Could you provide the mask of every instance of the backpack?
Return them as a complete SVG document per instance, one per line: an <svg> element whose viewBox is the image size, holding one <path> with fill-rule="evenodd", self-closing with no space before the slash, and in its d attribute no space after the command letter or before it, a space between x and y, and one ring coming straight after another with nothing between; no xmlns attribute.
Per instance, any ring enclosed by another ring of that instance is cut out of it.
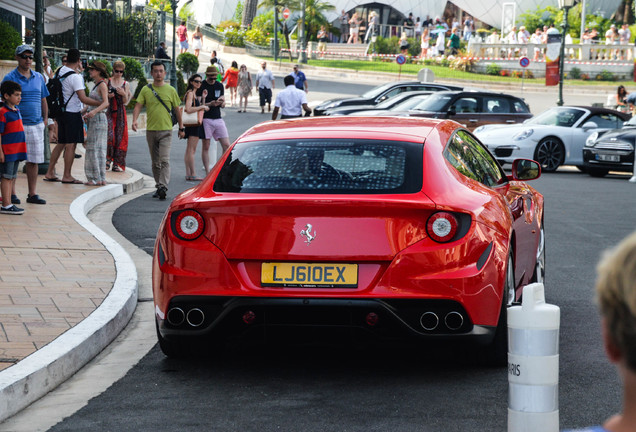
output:
<svg viewBox="0 0 636 432"><path fill-rule="evenodd" d="M57 118L64 113L67 105L73 95L65 102L64 101L62 81L69 76L75 73L74 71L70 71L60 77L58 69L53 78L50 78L46 86L50 96L47 96L48 116L53 119Z"/></svg>

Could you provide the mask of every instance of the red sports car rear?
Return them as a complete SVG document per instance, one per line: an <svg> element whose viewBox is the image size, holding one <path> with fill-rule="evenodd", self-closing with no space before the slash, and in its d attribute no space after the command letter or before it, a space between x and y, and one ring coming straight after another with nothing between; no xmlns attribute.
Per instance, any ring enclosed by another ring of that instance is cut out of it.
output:
<svg viewBox="0 0 636 432"><path fill-rule="evenodd" d="M523 181L539 177L541 171L535 161L519 160L513 166L513 174L508 177L480 142L458 124L447 120L343 117L302 119L267 123L254 127L239 138L200 185L183 193L172 202L159 229L153 263L153 287L159 342L166 355L180 355L184 342L202 336L231 337L269 327L317 326L343 327L384 337L471 338L488 346L494 362L506 361L505 307L517 300L521 286L544 277L543 197Z"/></svg>

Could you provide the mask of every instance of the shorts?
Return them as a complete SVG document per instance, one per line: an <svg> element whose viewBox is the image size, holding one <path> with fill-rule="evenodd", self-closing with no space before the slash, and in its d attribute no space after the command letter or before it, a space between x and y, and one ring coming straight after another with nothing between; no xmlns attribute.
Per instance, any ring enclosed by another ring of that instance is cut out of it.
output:
<svg viewBox="0 0 636 432"><path fill-rule="evenodd" d="M325 51L326 51L327 46L326 42L319 42L318 45L318 51L324 52Z"/></svg>
<svg viewBox="0 0 636 432"><path fill-rule="evenodd" d="M265 103L271 104L272 96L272 89L264 88L259 88L259 98L260 106L263 107L265 106Z"/></svg>
<svg viewBox="0 0 636 432"><path fill-rule="evenodd" d="M198 50L196 49L201 50L202 48L202 42L201 38L197 39L198 38L194 38L193 41L193 49Z"/></svg>
<svg viewBox="0 0 636 432"><path fill-rule="evenodd" d="M205 139L213 139L217 141L223 138L229 138L229 136L225 123L223 119L214 119L204 118L202 127L203 127L205 134Z"/></svg>
<svg viewBox="0 0 636 432"><path fill-rule="evenodd" d="M57 118L58 126L58 143L63 144L84 143L84 124L81 113L77 112L65 112Z"/></svg>
<svg viewBox="0 0 636 432"><path fill-rule="evenodd" d="M189 47L189 45L186 39L185 41L181 41L180 44L180 48L183 49L187 50Z"/></svg>
<svg viewBox="0 0 636 432"><path fill-rule="evenodd" d="M43 122L35 125L24 125L24 130L26 139L27 153L27 162L39 164L44 162L44 131L45 127Z"/></svg>
<svg viewBox="0 0 636 432"><path fill-rule="evenodd" d="M6 179L15 179L17 176L19 161L11 161L9 162L0 163L0 177Z"/></svg>

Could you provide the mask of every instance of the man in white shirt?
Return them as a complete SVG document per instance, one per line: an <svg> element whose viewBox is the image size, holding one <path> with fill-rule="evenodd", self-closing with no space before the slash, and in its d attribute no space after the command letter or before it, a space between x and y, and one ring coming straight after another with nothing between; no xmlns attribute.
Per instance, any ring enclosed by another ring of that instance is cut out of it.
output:
<svg viewBox="0 0 636 432"><path fill-rule="evenodd" d="M275 82L274 77L271 71L267 69L267 64L264 60L261 64L262 70L257 73L256 80L255 84L258 90L259 94L259 101L261 109L261 113L264 113L264 107L267 102L268 106L268 112L271 111L271 107L272 89L275 88Z"/></svg>
<svg viewBox="0 0 636 432"><path fill-rule="evenodd" d="M294 118L301 117L303 109L309 116L312 111L308 106L305 92L295 87L294 76L288 75L284 78L285 89L279 93L276 98L274 110L272 114L272 120L276 120L280 109L282 119Z"/></svg>
<svg viewBox="0 0 636 432"><path fill-rule="evenodd" d="M58 143L51 152L48 170L44 177L45 181L60 181L55 172L55 166L63 150L64 152L64 170L61 183L84 184L80 180L73 178L71 174L72 165L74 161L76 144L84 142L84 122L81 114L82 104L98 106L102 103L85 95L84 79L80 73L71 73L62 80L63 97L66 105L65 112L56 118L58 125ZM58 73L60 78L71 72L75 72L80 66L80 52L76 49L70 49L67 54L67 64L61 67Z"/></svg>

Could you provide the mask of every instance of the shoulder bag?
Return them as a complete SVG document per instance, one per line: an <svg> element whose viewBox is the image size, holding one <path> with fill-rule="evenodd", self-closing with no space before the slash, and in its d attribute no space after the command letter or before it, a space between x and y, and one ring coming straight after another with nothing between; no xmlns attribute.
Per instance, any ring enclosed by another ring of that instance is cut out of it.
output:
<svg viewBox="0 0 636 432"><path fill-rule="evenodd" d="M168 108L168 107L159 96L150 83L149 85L148 83L148 88L152 91L156 98L158 99L168 112L170 114L173 126L178 123L177 117L176 114L174 106L172 109Z"/></svg>

